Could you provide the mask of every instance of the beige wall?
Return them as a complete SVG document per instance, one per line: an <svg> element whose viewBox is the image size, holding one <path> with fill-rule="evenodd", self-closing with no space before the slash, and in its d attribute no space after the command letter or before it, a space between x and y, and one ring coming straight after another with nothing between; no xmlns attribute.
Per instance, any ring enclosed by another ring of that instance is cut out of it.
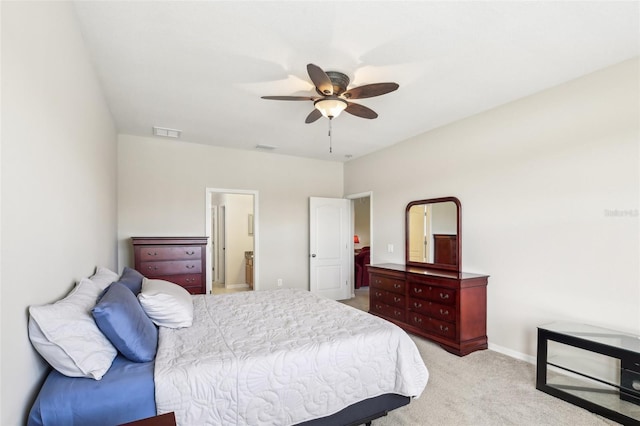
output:
<svg viewBox="0 0 640 426"><path fill-rule="evenodd" d="M373 191L373 243L372 262L402 262L404 258L404 208L410 200L456 195L462 202L462 261L464 270L490 274L488 293L488 338L493 348L522 357L534 356L536 326L559 319L581 321L633 332L640 332L639 216L639 94L638 60L631 60L546 91L415 137L408 141L348 163L345 168L345 194ZM610 216L607 211L628 211L631 216ZM385 252L389 242L396 247L394 254Z"/></svg>
<svg viewBox="0 0 640 426"><path fill-rule="evenodd" d="M2 188L1 353L1 405L0 424L10 426L24 424L27 412L44 376L46 365L32 348L27 335L27 306L34 304L50 303L64 296L77 280L92 273L97 264L116 268L116 135L114 126L81 38L71 4L66 2L1 2L2 60L1 78L2 90L2 142L1 175Z"/></svg>
<svg viewBox="0 0 640 426"><path fill-rule="evenodd" d="M278 277L282 278L284 287L309 289L308 255L309 196L341 197L343 188L343 163L312 160L261 152L235 150L164 139L120 135L118 147L118 215L119 268L133 264L130 236L194 236L205 235L206 188L242 190L257 190L259 195L259 227L258 252L259 276L255 279L261 290L275 288Z"/></svg>

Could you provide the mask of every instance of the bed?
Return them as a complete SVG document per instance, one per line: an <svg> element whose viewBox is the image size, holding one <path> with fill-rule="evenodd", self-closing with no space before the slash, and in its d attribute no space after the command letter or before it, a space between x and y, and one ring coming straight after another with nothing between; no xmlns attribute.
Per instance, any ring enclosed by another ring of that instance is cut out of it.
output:
<svg viewBox="0 0 640 426"><path fill-rule="evenodd" d="M366 423L410 402L411 398L420 396L428 381L428 372L414 343L404 331L387 321L334 301L322 298L304 290L284 289L255 292L245 292L220 296L204 295L189 296L193 305L192 326L177 328L158 327L157 350L154 361L133 363L119 354L101 380L67 377L54 370L48 376L30 412L28 425L113 425L174 411L178 425L346 425Z"/></svg>

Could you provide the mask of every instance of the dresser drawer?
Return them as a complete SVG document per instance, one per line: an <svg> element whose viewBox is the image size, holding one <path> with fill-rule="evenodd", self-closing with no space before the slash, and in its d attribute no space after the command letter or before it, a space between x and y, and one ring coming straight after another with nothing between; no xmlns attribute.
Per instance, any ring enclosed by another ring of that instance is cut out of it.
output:
<svg viewBox="0 0 640 426"><path fill-rule="evenodd" d="M411 282L409 285L409 296L413 298L420 298L420 299L433 301L441 304L452 305L456 305L456 291L449 288L427 285Z"/></svg>
<svg viewBox="0 0 640 426"><path fill-rule="evenodd" d="M187 286L183 286L183 288L193 295L201 294L205 294L205 291L200 287Z"/></svg>
<svg viewBox="0 0 640 426"><path fill-rule="evenodd" d="M371 280L370 285L372 288L376 288L400 294L405 294L405 281L376 274L371 274Z"/></svg>
<svg viewBox="0 0 640 426"><path fill-rule="evenodd" d="M143 262L152 261L177 260L194 260L202 258L202 247L193 247L189 246L181 247L153 246L139 247L139 260Z"/></svg>
<svg viewBox="0 0 640 426"><path fill-rule="evenodd" d="M404 308L400 308L388 305L384 303L377 301L373 301L370 306L370 311L379 315L399 321L404 322L406 317Z"/></svg>
<svg viewBox="0 0 640 426"><path fill-rule="evenodd" d="M440 304L430 301L414 298L410 298L408 307L412 311L417 312L436 319L452 322L456 321L456 312L454 306Z"/></svg>
<svg viewBox="0 0 640 426"><path fill-rule="evenodd" d="M371 300L384 303L389 305L398 307L404 309L405 305L405 296L398 294L375 288L370 289Z"/></svg>
<svg viewBox="0 0 640 426"><path fill-rule="evenodd" d="M418 313L410 312L408 315L408 323L414 326L433 333L438 334L447 338L452 339L456 339L456 329L455 324L435 319Z"/></svg>
<svg viewBox="0 0 640 426"><path fill-rule="evenodd" d="M202 263L200 259L191 261L187 260L164 261L160 262L141 262L139 272L148 277L155 276L186 274L200 274L202 271Z"/></svg>
<svg viewBox="0 0 640 426"><path fill-rule="evenodd" d="M148 275L147 277L150 279L160 279L174 283L184 288L192 294L204 294L205 290L203 285L202 274L181 274L179 275Z"/></svg>

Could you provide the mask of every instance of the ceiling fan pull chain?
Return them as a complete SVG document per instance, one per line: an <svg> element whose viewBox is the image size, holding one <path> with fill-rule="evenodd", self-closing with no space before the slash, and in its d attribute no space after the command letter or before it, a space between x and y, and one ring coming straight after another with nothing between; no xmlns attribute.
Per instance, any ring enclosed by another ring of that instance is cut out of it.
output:
<svg viewBox="0 0 640 426"><path fill-rule="evenodd" d="M329 139L330 143L329 152L332 153L332 120L330 117L329 122L329 133L328 131Z"/></svg>

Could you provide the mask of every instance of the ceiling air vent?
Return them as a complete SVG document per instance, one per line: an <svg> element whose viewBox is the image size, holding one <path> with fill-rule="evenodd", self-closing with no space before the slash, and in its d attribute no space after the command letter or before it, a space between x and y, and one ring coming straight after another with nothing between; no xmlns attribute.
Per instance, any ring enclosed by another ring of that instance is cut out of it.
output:
<svg viewBox="0 0 640 426"><path fill-rule="evenodd" d="M262 144L258 144L257 146L256 144L256 149L263 150L274 150L278 147L272 145Z"/></svg>
<svg viewBox="0 0 640 426"><path fill-rule="evenodd" d="M156 137L157 136L172 138L180 138L181 132L181 130L158 127L153 126L153 133Z"/></svg>

